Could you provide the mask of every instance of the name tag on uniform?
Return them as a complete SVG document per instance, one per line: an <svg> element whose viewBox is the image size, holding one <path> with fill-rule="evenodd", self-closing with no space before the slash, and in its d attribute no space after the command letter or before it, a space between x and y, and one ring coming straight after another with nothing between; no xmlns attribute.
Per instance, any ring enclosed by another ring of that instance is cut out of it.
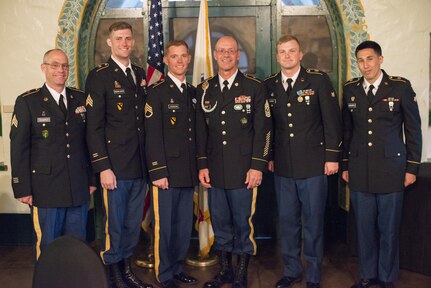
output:
<svg viewBox="0 0 431 288"><path fill-rule="evenodd" d="M51 121L51 117L37 117L37 123L50 123Z"/></svg>
<svg viewBox="0 0 431 288"><path fill-rule="evenodd" d="M114 94L124 94L125 92L125 90L123 89L115 89L113 90Z"/></svg>
<svg viewBox="0 0 431 288"><path fill-rule="evenodd" d="M355 109L357 107L356 104L357 103L348 103L348 108L351 109Z"/></svg>
<svg viewBox="0 0 431 288"><path fill-rule="evenodd" d="M171 110L179 109L180 107L180 105L178 104L168 104L168 109Z"/></svg>

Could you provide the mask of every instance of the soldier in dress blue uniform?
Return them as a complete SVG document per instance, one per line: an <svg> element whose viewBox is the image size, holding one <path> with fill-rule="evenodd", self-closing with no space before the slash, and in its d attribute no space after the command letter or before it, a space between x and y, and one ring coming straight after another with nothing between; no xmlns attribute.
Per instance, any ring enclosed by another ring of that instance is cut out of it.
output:
<svg viewBox="0 0 431 288"><path fill-rule="evenodd" d="M383 287L393 287L393 282L399 278L399 231L403 200L403 189L415 182L420 163L422 142L419 112L415 94L409 81L401 77L390 76L381 69L383 58L380 45L372 41L365 41L356 48L357 63L363 77L352 79L345 84L343 95L343 108L344 140L342 166L342 178L349 183L352 204L357 224L359 262L361 280L352 288L368 288L379 284Z"/></svg>
<svg viewBox="0 0 431 288"><path fill-rule="evenodd" d="M298 38L290 35L285 35L280 38L277 44L277 60L281 67L281 71L264 80L268 91L268 99L273 119L274 140L272 156L273 160L269 162L269 170L274 172L275 189L278 203L281 249L284 263L283 276L276 284L276 288L288 288L301 281L302 276L301 253L301 235L304 234L304 256L307 263L306 279L308 288L315 288L320 287L321 266L323 258L323 229L326 200L328 191L327 176L338 172L338 163L341 153L341 115L337 97L328 76L324 73L316 69L306 69L301 66L300 62L303 56Z"/></svg>
<svg viewBox="0 0 431 288"><path fill-rule="evenodd" d="M177 282L187 284L196 284L197 280L182 271L181 265L187 255L193 224L193 198L194 188L198 183L196 163L195 130L196 89L190 84L186 82L186 72L191 59L188 46L184 41L172 40L166 47L163 61L168 66L168 73L165 80L161 80L149 87L147 101L145 105L146 153L150 179L153 185L152 196L155 225L155 269L156 277L162 287L178 288Z"/></svg>
<svg viewBox="0 0 431 288"><path fill-rule="evenodd" d="M266 169L269 153L271 137L270 127L271 123L270 112L263 84L255 78L240 72L237 67L240 56L237 40L230 36L224 36L217 41L214 53L214 57L218 64L219 70L216 76L206 80L197 87L198 98L196 126L199 179L205 188L209 188L209 205L215 237L214 246L220 253L221 271L211 280L203 285L208 288L220 287L224 284L234 282L234 287L247 287L247 268L250 256L256 254L256 244L254 240L252 219L254 214L258 187L262 180L262 171ZM237 268L234 276L231 261L232 253L238 255Z"/></svg>
<svg viewBox="0 0 431 288"><path fill-rule="evenodd" d="M64 86L69 74L68 59L64 52L58 49L54 49L46 52L43 58L42 70L45 75L46 83L40 88L29 91L19 96L16 100L13 115L10 135L11 143L12 186L15 197L21 202L30 205L36 237L36 260L40 255L41 251L56 238L63 235L70 235L85 240L89 199L90 195L95 191L95 179L92 177L85 136L86 118L85 97L82 91Z"/></svg>
<svg viewBox="0 0 431 288"><path fill-rule="evenodd" d="M91 162L95 172L100 174L100 182L103 189L103 197L105 212L105 237L102 250L100 254L103 261L109 267L111 285L115 287L152 287L142 282L132 272L130 258L139 239L145 194L147 185L147 171L145 162L144 139L144 106L146 94L145 70L130 63L129 57L134 44L133 34L131 25L125 22L116 22L110 26L107 42L111 49L111 56L107 63L101 64L89 73L86 83L86 104L88 117L87 132L87 138Z"/></svg>

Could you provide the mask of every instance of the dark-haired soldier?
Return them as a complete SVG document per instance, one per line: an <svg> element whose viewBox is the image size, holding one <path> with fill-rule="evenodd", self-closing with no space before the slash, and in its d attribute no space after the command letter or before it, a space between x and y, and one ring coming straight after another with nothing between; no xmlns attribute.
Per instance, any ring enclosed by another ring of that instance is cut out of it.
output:
<svg viewBox="0 0 431 288"><path fill-rule="evenodd" d="M63 235L70 235L85 240L89 199L90 195L97 188L89 182L95 182L91 174L85 137L86 120L85 97L82 91L64 86L69 73L68 59L64 52L59 49L52 49L45 53L41 66L46 82L41 88L28 91L17 98L12 119L10 136L11 146L12 186L16 198L21 202L30 205L36 237L36 259L38 259L43 249L56 238Z"/></svg>
<svg viewBox="0 0 431 288"><path fill-rule="evenodd" d="M187 254L193 225L193 199L194 187L198 182L196 163L195 130L195 110L196 106L195 89L192 85L186 82L186 72L191 59L187 42L174 40L168 43L163 59L168 68L168 73L166 78L149 87L147 101L145 108L145 116L147 164L149 168L149 175L153 185L152 194L152 199L155 223L155 269L156 277L163 287L170 288L179 287L178 284L196 284L197 280L183 272L181 266Z"/></svg>
<svg viewBox="0 0 431 288"><path fill-rule="evenodd" d="M409 81L401 77L390 76L381 69L383 58L380 45L373 41L365 41L356 48L355 54L362 77L349 80L344 86L343 99L343 113L344 137L342 171L342 177L349 185L351 193L350 197L357 223L358 247L361 280L351 288L383 287L391 288L399 276L399 233L403 200L403 192L405 188L415 182L420 163L422 142L419 112L415 94Z"/></svg>
<svg viewBox="0 0 431 288"><path fill-rule="evenodd" d="M106 42L111 49L111 56L107 63L102 64L95 68L89 73L86 83L86 104L88 117L87 130L87 138L91 161L94 171L100 174L100 182L103 189L103 197L105 212L105 236L102 250L100 254L103 261L109 267L111 285L115 287L152 287L142 282L131 271L131 256L140 236L140 225L143 213L144 198L147 185L147 171L145 162L144 139L144 117L143 113L146 94L145 70L132 64L129 57L132 51L134 44L133 34L131 25L125 22L116 22L109 27L109 37Z"/></svg>

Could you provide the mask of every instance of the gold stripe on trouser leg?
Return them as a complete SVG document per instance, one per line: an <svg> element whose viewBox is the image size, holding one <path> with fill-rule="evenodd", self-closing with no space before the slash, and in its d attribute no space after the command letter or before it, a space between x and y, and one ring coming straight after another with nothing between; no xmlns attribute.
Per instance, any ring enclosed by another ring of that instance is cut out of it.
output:
<svg viewBox="0 0 431 288"><path fill-rule="evenodd" d="M152 186L153 192L153 200L154 220L155 224L154 231L154 242L155 270L155 274L156 278L160 283L159 277L160 255L160 221L159 206L158 191L159 193L158 187L154 186Z"/></svg>
<svg viewBox="0 0 431 288"><path fill-rule="evenodd" d="M42 233L39 220L38 209L36 206L33 206L33 222L34 228L36 235L37 240L36 243L35 247L36 249L36 259L37 261L40 256L41 252L40 246L42 238Z"/></svg>
<svg viewBox="0 0 431 288"><path fill-rule="evenodd" d="M100 252L100 256L104 264L106 264L104 260L103 256L106 251L110 250L110 237L108 227L109 229L109 218L108 199L108 192L106 188L103 188L103 200L105 211L106 216L105 229L105 248L104 250Z"/></svg>
<svg viewBox="0 0 431 288"><path fill-rule="evenodd" d="M254 237L254 227L252 221L253 216L255 212L257 195L258 188L256 187L254 188L253 189L252 196L251 211L250 216L248 221L250 226L250 233L249 238L253 246L253 251L254 249L253 255L256 255L257 251L257 246Z"/></svg>

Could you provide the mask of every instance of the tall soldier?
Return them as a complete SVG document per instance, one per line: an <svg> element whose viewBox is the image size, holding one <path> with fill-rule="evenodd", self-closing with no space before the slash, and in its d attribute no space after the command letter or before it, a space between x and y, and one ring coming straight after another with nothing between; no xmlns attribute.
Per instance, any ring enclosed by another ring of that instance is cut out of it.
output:
<svg viewBox="0 0 431 288"><path fill-rule="evenodd" d="M198 104L196 124L199 179L204 187L209 188L209 202L215 238L214 248L220 252L221 271L210 281L203 285L208 288L220 287L225 283L234 283L233 287L247 287L247 269L250 256L256 254L256 244L254 240L252 219L254 214L258 187L262 180L262 171L266 169L269 152L271 136L270 128L271 124L270 112L263 84L257 79L242 73L238 69L238 61L240 57L237 40L231 36L223 36L217 41L214 53L214 57L218 65L218 74L214 77L206 80L198 86ZM238 262L236 271L234 276L231 261L232 253L238 255Z"/></svg>
<svg viewBox="0 0 431 288"><path fill-rule="evenodd" d="M361 280L351 288L386 287L394 287L393 282L399 278L399 233L403 201L403 189L415 182L421 158L422 141L419 112L415 94L409 81L401 77L390 76L381 69L383 58L380 45L373 41L365 41L357 47L355 53L359 69L363 77L352 79L345 84L343 95L343 108L344 140L342 170L342 177L349 185L351 193L351 201L356 218Z"/></svg>
<svg viewBox="0 0 431 288"><path fill-rule="evenodd" d="M168 68L168 73L165 80L161 80L149 87L147 101L145 106L146 150L149 175L153 185L152 196L155 225L155 267L156 277L163 287L179 287L175 281L186 284L197 284L196 279L182 272L181 265L187 255L193 224L193 199L194 187L198 182L196 163L195 128L196 89L190 84L186 82L187 67L191 60L188 45L183 41L172 40L165 49L164 62Z"/></svg>
<svg viewBox="0 0 431 288"><path fill-rule="evenodd" d="M85 97L82 91L64 86L69 74L69 65L67 57L64 52L59 49L52 49L45 53L41 67L42 71L45 75L46 83L40 88L28 91L17 98L14 109L10 134L11 144L12 186L15 196L20 202L30 205L36 237L36 259L40 256L41 250L58 237L62 235L70 235L85 240L89 200L91 193L95 191L96 187L90 185L91 172L85 136L86 120Z"/></svg>
<svg viewBox="0 0 431 288"><path fill-rule="evenodd" d="M103 261L109 267L111 285L115 287L152 287L140 281L132 272L130 258L139 239L144 200L147 182L147 173L145 161L144 140L144 117L143 113L146 94L145 70L132 64L129 59L134 43L133 34L131 25L125 22L115 22L109 28L109 37L106 42L111 49L111 57L108 62L100 65L89 73L86 84L86 105L88 113L87 138L91 161L94 171L100 174L100 182L103 189L103 197L105 212L105 238L103 242L104 246L100 254Z"/></svg>
<svg viewBox="0 0 431 288"><path fill-rule="evenodd" d="M278 288L292 287L296 282L301 282L302 275L301 254L301 229L303 229L304 241L303 253L307 263L306 279L308 288L315 288L320 287L321 266L323 258L323 229L326 200L328 191L327 176L337 173L341 141L341 115L337 97L329 78L325 73L315 69L306 69L302 67L300 62L303 56L298 38L290 35L285 35L280 38L277 44L277 60L281 67L281 71L264 80L268 90L268 99L274 121L274 136L273 159L269 163L269 170L274 172L275 189L278 205L281 245L281 251L284 263L283 277L274 285Z"/></svg>

